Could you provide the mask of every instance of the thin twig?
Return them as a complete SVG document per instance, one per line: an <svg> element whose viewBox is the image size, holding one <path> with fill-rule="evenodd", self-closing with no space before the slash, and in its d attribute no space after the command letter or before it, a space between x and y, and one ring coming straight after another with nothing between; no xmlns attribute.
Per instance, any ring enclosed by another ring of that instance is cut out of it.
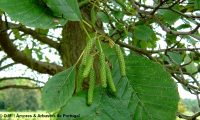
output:
<svg viewBox="0 0 200 120"><path fill-rule="evenodd" d="M3 77L5 78L0 78L0 82L8 80L28 80L33 81L39 83L45 84L45 82L33 79L29 77Z"/></svg>
<svg viewBox="0 0 200 120"><path fill-rule="evenodd" d="M23 85L8 85L0 87L0 91L1 90L12 88L23 89L41 89L43 87L35 87Z"/></svg>

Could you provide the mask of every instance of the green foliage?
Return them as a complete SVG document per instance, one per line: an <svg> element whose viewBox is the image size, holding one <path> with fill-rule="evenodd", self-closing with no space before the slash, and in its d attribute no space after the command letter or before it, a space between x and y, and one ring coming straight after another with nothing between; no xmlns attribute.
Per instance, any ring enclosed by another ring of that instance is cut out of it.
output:
<svg viewBox="0 0 200 120"><path fill-rule="evenodd" d="M146 25L138 25L136 26L135 27L134 31L133 35L134 33L134 38L138 40L147 41L149 41L155 39L155 34L153 30L151 30L153 29Z"/></svg>
<svg viewBox="0 0 200 120"><path fill-rule="evenodd" d="M166 38L166 43L169 45L174 44L176 41L177 36L172 34L167 33Z"/></svg>
<svg viewBox="0 0 200 120"><path fill-rule="evenodd" d="M149 47L153 48L156 46L156 42L158 39L156 36L155 32L153 30L150 26L143 23L144 22L140 23L139 21L138 25L135 26L133 31L132 34L133 32L133 37L130 38L134 38L133 39L132 43L136 46L140 48L145 48ZM125 38L127 36L126 34Z"/></svg>
<svg viewBox="0 0 200 120"><path fill-rule="evenodd" d="M40 90L27 90L11 88L9 89L1 90L0 93L0 108L1 110L12 111L35 111L41 109L41 104L40 100L41 98L41 94ZM21 85L28 84L33 86L34 84L31 82L27 80L13 80L11 81L5 81L2 83L1 81L1 85L3 86L15 84ZM23 82L18 82L21 81Z"/></svg>
<svg viewBox="0 0 200 120"><path fill-rule="evenodd" d="M158 15L162 17L161 19L165 22L170 25L174 24L180 17L180 15L176 13L171 11L172 10L165 9L161 9L160 11L159 9Z"/></svg>
<svg viewBox="0 0 200 120"><path fill-rule="evenodd" d="M133 94L132 94L130 106L131 110L135 117L134 119L136 120L149 119L156 120L154 119L163 120L174 120L176 115L175 112L177 111L177 107L179 99L179 96L177 92L177 87L173 80L172 80L170 76L161 66L146 59L142 57L135 55L134 56L130 56L126 58L127 64L126 63L127 68L127 76L133 89ZM158 113L154 111L159 111Z"/></svg>
<svg viewBox="0 0 200 120"><path fill-rule="evenodd" d="M109 18L108 15L103 12L97 12L97 16L100 20L101 19L102 22L107 23L109 22Z"/></svg>
<svg viewBox="0 0 200 120"><path fill-rule="evenodd" d="M81 17L78 5L77 0L46 0L45 2L48 7L53 11L53 14L54 16L63 18L67 20L78 21L82 18Z"/></svg>
<svg viewBox="0 0 200 120"><path fill-rule="evenodd" d="M39 109L40 108L39 101L37 97L38 97L37 94L38 91L34 91L30 90L31 91L26 91L18 89L9 89L4 92L4 95L5 93L7 97L4 99L5 107L8 111L23 111L28 110L35 111Z"/></svg>
<svg viewBox="0 0 200 120"><path fill-rule="evenodd" d="M185 64L189 63L189 64L185 66L187 72L192 74L198 71L198 69L196 65L195 67L195 62L193 62L189 56L190 55L186 55L184 59L184 62Z"/></svg>
<svg viewBox="0 0 200 120"><path fill-rule="evenodd" d="M42 91L42 102L44 106L44 108L48 111L56 111L60 109L72 96L74 92L75 88L75 73L73 69L73 67L69 68L68 69L57 74L48 80L48 81L45 85Z"/></svg>
<svg viewBox="0 0 200 120"><path fill-rule="evenodd" d="M195 0L194 9L199 10L200 8L200 1L199 0Z"/></svg>
<svg viewBox="0 0 200 120"><path fill-rule="evenodd" d="M167 54L170 58L171 59L172 59L174 63L175 61L175 63L180 65L182 63L182 59L181 55L177 52L168 52ZM168 62L171 63L171 62L168 57ZM173 64L173 63L172 62L172 64Z"/></svg>
<svg viewBox="0 0 200 120"><path fill-rule="evenodd" d="M48 3L47 4L45 3L41 0L19 0L21 1L15 0L1 0L0 3L0 9L1 9L7 13L13 20L18 21L23 24L31 27L40 28L44 28L42 29L54 27L59 24L63 25L64 24L69 20L78 21L80 20L80 13L78 7L77 1L76 0L64 1L62 0L56 1L47 0ZM62 1L62 5L61 5L58 3ZM64 18L61 17L63 14ZM50 10L49 8L50 5Z"/></svg>
<svg viewBox="0 0 200 120"><path fill-rule="evenodd" d="M182 24L178 26L177 29L179 30L189 28L192 26L188 24Z"/></svg>
<svg viewBox="0 0 200 120"><path fill-rule="evenodd" d="M5 106L5 102L2 100L0 100L0 110L2 110L6 109Z"/></svg>
<svg viewBox="0 0 200 120"><path fill-rule="evenodd" d="M96 86L93 95L93 103L91 106L87 106L87 99L85 99L88 94L84 91L80 92L76 95L71 97L65 105L61 109L59 113L62 114L73 114L77 115L80 114L80 118L76 119L87 120L99 119L100 120L105 119L126 120L124 119L131 120L129 119L138 120L146 119L153 120L157 119L160 120L171 120L175 119L175 112L176 112L179 99L177 91L177 87L169 75L161 66L146 59L140 56L134 55L135 56L130 56L126 58L127 64L127 78L119 76L120 71L117 62L114 62L114 67L112 73L116 86L117 92L116 97L112 96L109 92L105 92L101 87ZM154 112L158 110L160 112ZM65 118L59 118L61 120Z"/></svg>
<svg viewBox="0 0 200 120"><path fill-rule="evenodd" d="M86 15L82 19L77 0L19 0L0 0L0 8L8 14L12 19L30 27L39 28L44 28L47 30L35 29L35 31L44 35L48 35L48 28L54 27L58 25L63 25L68 21L80 21L85 20L81 25L89 32L96 32L95 37L89 34L86 47L84 50L82 60L80 65L76 67L79 73L75 73L75 67L70 67L66 70L57 74L48 80L42 91L42 102L45 109L49 112L57 112L61 114L72 114L76 115L80 114L80 118L76 118L83 120L103 119L108 120L112 119L117 120L175 120L179 98L176 85L169 74L158 64L151 61L144 57L137 55L131 51L129 55L123 53L118 45L116 45L116 51L110 48L116 43L125 42L125 46L136 52L140 53L156 61L162 59L160 63L165 63L164 57L171 67L174 64L179 65L190 62L192 59L187 54L184 60L183 57L187 52L174 52L173 48L186 48L185 44L177 42L177 38L186 39L193 45L195 45L194 39L185 32L180 34L179 31L192 28L190 22L195 23L193 19L184 18L183 21L181 14L187 16L186 12L190 12L195 9L199 9L199 0L188 0L196 3L193 5L186 5L184 6L176 4L173 5L173 1L167 1L159 6L154 0L153 7L145 6L146 0L142 2L134 3L138 7L133 7L131 2L125 0L109 1L89 1L89 5L81 6L82 15ZM164 39L168 47L173 46L170 52L166 49L165 53L159 51L154 53L154 48L159 48L156 45L158 35ZM198 70L194 61L185 66L186 72L192 74ZM13 31L14 37L23 40L19 31ZM32 49L26 47L23 52L31 57ZM163 35L156 31L158 26L168 33ZM184 23L176 27L173 26L176 21L181 19ZM26 102L30 104L31 100L36 101L31 95ZM70 32L68 38L63 38L61 42L56 42L59 44L71 37ZM94 44L97 40L101 43L99 47ZM37 53L37 56L41 61L42 55ZM95 76L95 71L100 74ZM152 14L150 10L156 10ZM100 26L108 26L100 29ZM177 10L183 13L174 12ZM95 58L99 58L99 60L95 61ZM151 8L158 6L160 8ZM65 120L65 118L57 118ZM110 46L106 45L108 42ZM95 64L97 61L99 64ZM73 38L77 39L78 37Z"/></svg>

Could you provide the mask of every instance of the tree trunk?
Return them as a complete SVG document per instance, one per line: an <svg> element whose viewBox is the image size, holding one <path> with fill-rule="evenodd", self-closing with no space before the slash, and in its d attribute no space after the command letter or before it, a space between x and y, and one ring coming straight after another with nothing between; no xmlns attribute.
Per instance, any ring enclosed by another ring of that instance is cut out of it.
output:
<svg viewBox="0 0 200 120"><path fill-rule="evenodd" d="M73 22L71 21L67 23L63 28L62 34L62 38L60 46L60 50L59 50L61 57L63 66L67 68L75 64L80 56L86 44L86 37L87 37L84 30L81 27L79 22Z"/></svg>
<svg viewBox="0 0 200 120"><path fill-rule="evenodd" d="M63 28L62 34L62 38L60 46L60 50L59 51L61 58L63 66L67 68L75 64L80 56L84 48L85 48L87 35L81 26L80 22L78 22L68 21L66 25ZM87 4L81 8L82 18L83 19L86 21L90 21L90 14L91 6L88 4ZM85 26L89 33L92 32L91 28L89 28L86 26Z"/></svg>

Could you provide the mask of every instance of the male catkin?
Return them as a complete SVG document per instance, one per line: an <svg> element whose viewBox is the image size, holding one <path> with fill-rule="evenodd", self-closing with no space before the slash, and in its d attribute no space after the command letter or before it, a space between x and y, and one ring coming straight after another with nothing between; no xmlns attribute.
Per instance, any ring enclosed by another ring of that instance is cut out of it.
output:
<svg viewBox="0 0 200 120"><path fill-rule="evenodd" d="M83 61L83 65L86 65L88 55L89 55L95 42L95 40L96 39L92 38L88 40L87 43L86 47L85 47L83 56L82 61Z"/></svg>
<svg viewBox="0 0 200 120"><path fill-rule="evenodd" d="M94 59L92 55L91 54L89 55L88 56L87 60L84 71L83 72L83 77L85 78L89 75L91 68L92 68Z"/></svg>
<svg viewBox="0 0 200 120"><path fill-rule="evenodd" d="M100 52L99 58L100 66L100 78L102 87L105 88L107 87L106 78L106 69L105 64L106 66L105 60L105 56L103 52Z"/></svg>
<svg viewBox="0 0 200 120"><path fill-rule="evenodd" d="M106 73L108 82L107 80L108 84L108 86L109 86L112 92L116 92L116 88L113 80L111 71L108 64L106 64Z"/></svg>
<svg viewBox="0 0 200 120"><path fill-rule="evenodd" d="M76 92L79 92L82 88L82 84L84 80L83 75L84 68L83 64L80 64L79 69L77 75L77 85Z"/></svg>
<svg viewBox="0 0 200 120"><path fill-rule="evenodd" d="M120 72L122 76L126 76L125 63L123 55L121 50L119 46L117 45L115 45L115 49L118 59L120 68Z"/></svg>
<svg viewBox="0 0 200 120"><path fill-rule="evenodd" d="M88 94L88 102L87 100L88 105L91 105L93 101L93 95L95 84L95 73L94 69L91 69L89 79L90 77L89 81L89 85Z"/></svg>

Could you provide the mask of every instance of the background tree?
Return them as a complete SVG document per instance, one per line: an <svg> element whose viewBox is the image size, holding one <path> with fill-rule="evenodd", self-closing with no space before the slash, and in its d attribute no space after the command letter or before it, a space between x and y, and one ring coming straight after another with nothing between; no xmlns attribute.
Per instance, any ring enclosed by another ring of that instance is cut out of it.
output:
<svg viewBox="0 0 200 120"><path fill-rule="evenodd" d="M2 70L16 64L22 64L33 70L43 74L56 75L48 81L43 90L43 104L48 111L56 111L61 108L60 113L69 113L69 111L79 114L81 113L84 119L90 118L109 119L160 119L164 120L175 119L175 113L177 110L178 100L177 89L174 81L178 82L199 99L199 73L200 69L199 60L199 29L200 25L199 20L199 12L200 4L198 0L154 0L150 2L145 0L120 0L100 1L80 0L76 1L72 0L65 1L61 0L44 0L30 1L23 0L19 1L15 0L0 0L0 7L2 10L2 18L0 22L0 39L1 50L6 53L2 56L1 63L11 58L13 62L8 62L3 66L0 64ZM98 87L99 81L98 66L95 66L97 77L97 81L94 94L94 102L91 107L87 107L85 96L88 86L87 79L83 86L84 90L75 94L73 93L78 86L74 84L78 81L76 72L80 68L79 63L85 47L90 39L95 39L95 41L100 42L102 48L100 53L96 43L94 49L98 50L95 55L95 63L98 64L98 55L103 51L106 56L106 61L110 63L112 67L112 75L117 90L116 97L113 97L109 91L103 91ZM121 76L116 56L112 47L118 44L123 48L126 64L126 76ZM13 86L2 86L0 89L10 88L10 87L27 89L32 87L15 85ZM60 61L54 61L47 55L47 51L55 56L60 56ZM199 112L192 116L185 116L177 113L178 117L195 119L199 114ZM52 33L60 30L62 32L58 38ZM112 111L113 106L120 111ZM71 109L71 106L76 106L76 110ZM8 78L1 78L3 80Z"/></svg>
<svg viewBox="0 0 200 120"><path fill-rule="evenodd" d="M35 84L27 80L13 80L11 81L4 81L4 82L0 84L5 87L6 86L12 86L10 89L5 89L0 91L0 93L1 99L0 97L1 105L1 110L12 111L35 111L41 109L42 106L41 105L40 98L41 100L41 94L40 90L35 89L31 90L32 89L25 90L21 89L13 88L12 87L17 86L31 86L31 87L35 86Z"/></svg>

